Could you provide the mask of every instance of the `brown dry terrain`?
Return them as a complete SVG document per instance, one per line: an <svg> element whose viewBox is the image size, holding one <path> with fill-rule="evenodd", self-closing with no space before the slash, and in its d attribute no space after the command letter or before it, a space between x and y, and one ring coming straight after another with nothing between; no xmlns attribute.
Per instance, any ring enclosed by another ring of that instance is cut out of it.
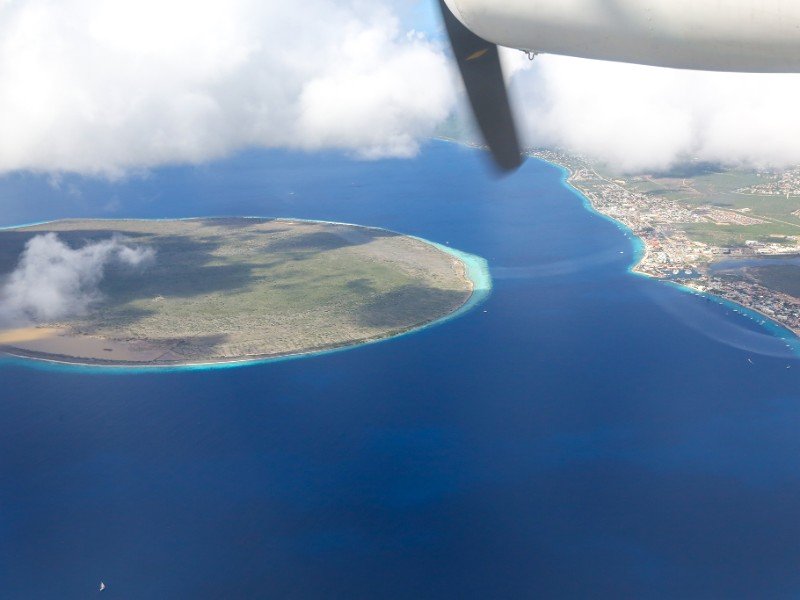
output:
<svg viewBox="0 0 800 600"><path fill-rule="evenodd" d="M155 263L142 273L121 268L109 268L101 285L102 298L86 316L25 329L22 325L0 334L0 342L6 351L20 355L86 363L155 365L242 360L296 354L343 346L395 335L445 316L465 304L473 289L461 260L421 240L380 229L325 223L268 219L220 218L164 221L124 221L68 220L0 232L0 274L12 272L28 238L51 230L72 247L107 238L115 233L124 235L129 243L153 248L157 252Z"/></svg>

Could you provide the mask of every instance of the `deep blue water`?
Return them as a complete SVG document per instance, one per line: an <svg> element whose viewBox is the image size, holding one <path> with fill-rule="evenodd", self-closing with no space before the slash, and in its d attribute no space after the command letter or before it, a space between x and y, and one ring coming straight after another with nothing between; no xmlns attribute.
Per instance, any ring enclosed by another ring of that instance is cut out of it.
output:
<svg viewBox="0 0 800 600"><path fill-rule="evenodd" d="M778 338L730 308L626 272L635 250L625 232L585 209L554 167L531 160L513 177L491 180L477 151L436 142L416 160L363 163L337 156L258 151L203 167L164 168L145 177L114 183L67 177L58 183L27 174L0 180L0 219L4 225L68 216L180 217L224 214L299 217L372 224L420 236L488 258L496 279L493 294L477 311L413 335L326 356L225 370L129 375L94 374L0 363L0 598L89 598L103 580L108 598L738 598L800 596L800 365Z"/></svg>

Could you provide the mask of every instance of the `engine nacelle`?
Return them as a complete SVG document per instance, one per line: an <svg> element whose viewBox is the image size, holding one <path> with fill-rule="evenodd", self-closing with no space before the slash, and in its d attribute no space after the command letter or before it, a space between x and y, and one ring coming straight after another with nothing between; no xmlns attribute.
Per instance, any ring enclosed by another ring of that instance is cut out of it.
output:
<svg viewBox="0 0 800 600"><path fill-rule="evenodd" d="M757 72L800 72L800 0L445 0L449 8L466 27L481 37L498 45L532 51L587 58L679 68L720 71Z"/></svg>

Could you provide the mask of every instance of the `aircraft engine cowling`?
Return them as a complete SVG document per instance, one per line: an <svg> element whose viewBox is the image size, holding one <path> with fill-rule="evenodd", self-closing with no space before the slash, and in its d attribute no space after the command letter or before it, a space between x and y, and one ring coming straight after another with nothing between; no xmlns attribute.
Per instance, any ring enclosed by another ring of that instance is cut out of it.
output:
<svg viewBox="0 0 800 600"><path fill-rule="evenodd" d="M498 45L530 51L588 58L688 69L749 72L800 72L800 1L794 0L445 0L448 7L463 25L480 37Z"/></svg>

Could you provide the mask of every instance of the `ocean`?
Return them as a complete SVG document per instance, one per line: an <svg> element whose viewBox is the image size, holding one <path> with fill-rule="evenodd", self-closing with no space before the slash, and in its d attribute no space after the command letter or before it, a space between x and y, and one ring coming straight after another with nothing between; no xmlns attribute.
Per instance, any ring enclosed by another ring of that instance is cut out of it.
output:
<svg viewBox="0 0 800 600"><path fill-rule="evenodd" d="M513 177L494 179L479 151L434 141L416 159L361 162L336 154L251 151L201 167L171 167L119 181L17 174L0 179L0 227L63 217L154 218L230 215L291 217L349 222L401 231L487 258L493 275L492 296L457 319L388 341L319 356L235 368L127 374L6 359L0 361L0 597L7 599L88 598L105 582L107 598L787 598L800 596L800 362L781 334L734 307L629 273L638 246L628 231L590 211L553 165L530 159Z"/></svg>

